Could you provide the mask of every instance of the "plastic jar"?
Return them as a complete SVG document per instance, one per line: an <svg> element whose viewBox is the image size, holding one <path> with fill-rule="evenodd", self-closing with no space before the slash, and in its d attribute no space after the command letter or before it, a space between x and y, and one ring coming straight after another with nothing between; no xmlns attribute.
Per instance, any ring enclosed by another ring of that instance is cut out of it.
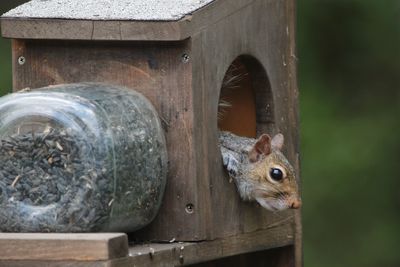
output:
<svg viewBox="0 0 400 267"><path fill-rule="evenodd" d="M151 104L144 96L130 89L95 83L84 83L53 86L28 92L10 94L0 98L0 232L72 232L117 231L131 232L148 224L155 217L161 202L166 182L167 158L165 138L157 113Z"/></svg>

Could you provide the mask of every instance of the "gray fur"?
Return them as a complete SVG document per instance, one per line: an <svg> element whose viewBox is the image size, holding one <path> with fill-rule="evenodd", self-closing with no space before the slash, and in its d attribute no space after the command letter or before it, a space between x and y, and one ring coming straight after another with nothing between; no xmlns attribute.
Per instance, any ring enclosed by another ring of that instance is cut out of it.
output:
<svg viewBox="0 0 400 267"><path fill-rule="evenodd" d="M247 200L253 200L252 194L253 186L246 178L248 172L251 165L248 156L249 151L250 151L256 142L256 139L237 136L229 132L221 131L220 133L219 140L220 148L224 166L227 170L230 177L234 180L242 199Z"/></svg>
<svg viewBox="0 0 400 267"><path fill-rule="evenodd" d="M295 171L286 158L280 151L283 145L283 135L279 134L274 136L271 150L265 152L261 150L259 157L256 161L250 161L249 153L253 151L255 145L262 139L256 139L237 136L229 132L220 132L219 141L223 164L227 171L230 177L234 180L241 198L248 201L256 201L265 208L273 211L300 207L301 203L298 197L298 190L295 175ZM280 181L273 181L268 171L272 168L280 168L285 171L285 177Z"/></svg>

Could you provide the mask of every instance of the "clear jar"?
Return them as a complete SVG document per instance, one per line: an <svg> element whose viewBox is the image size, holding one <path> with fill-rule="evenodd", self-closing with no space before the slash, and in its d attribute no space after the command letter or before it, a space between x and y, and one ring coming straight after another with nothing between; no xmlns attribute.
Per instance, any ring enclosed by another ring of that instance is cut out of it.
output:
<svg viewBox="0 0 400 267"><path fill-rule="evenodd" d="M135 91L119 87L95 83L84 83L53 86L28 92L10 94L0 98L0 232L72 232L117 231L131 232L148 224L155 217L161 202L166 182L167 158L165 138L157 113L149 101L143 96Z"/></svg>

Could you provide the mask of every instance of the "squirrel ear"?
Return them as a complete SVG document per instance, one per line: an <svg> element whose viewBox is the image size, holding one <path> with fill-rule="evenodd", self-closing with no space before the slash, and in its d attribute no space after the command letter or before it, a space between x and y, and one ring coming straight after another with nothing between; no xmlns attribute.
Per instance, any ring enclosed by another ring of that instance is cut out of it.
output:
<svg viewBox="0 0 400 267"><path fill-rule="evenodd" d="M269 135L265 134L262 134L258 139L251 150L250 149L249 156L250 162L255 162L259 160L260 155L269 155L271 152L271 139Z"/></svg>
<svg viewBox="0 0 400 267"><path fill-rule="evenodd" d="M281 150L284 144L284 136L280 133L278 134L276 134L273 138L271 142L272 147L276 149Z"/></svg>

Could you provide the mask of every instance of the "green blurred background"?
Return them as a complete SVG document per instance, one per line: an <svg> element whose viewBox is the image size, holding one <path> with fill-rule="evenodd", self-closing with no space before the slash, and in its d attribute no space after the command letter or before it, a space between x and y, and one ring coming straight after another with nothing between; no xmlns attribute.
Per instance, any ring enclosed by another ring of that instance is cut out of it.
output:
<svg viewBox="0 0 400 267"><path fill-rule="evenodd" d="M302 154L304 254L306 267L332 267L341 266L364 267L375 266L390 267L400 266L400 0L304 0L298 2L298 43L301 131ZM0 94L8 93L11 88L11 64L10 41L0 38ZM3 12L25 1L1 0L0 11Z"/></svg>
<svg viewBox="0 0 400 267"><path fill-rule="evenodd" d="M400 266L400 1L396 0L304 0L298 2L298 38L300 103L301 111L302 176L303 180L305 267L366 266Z"/></svg>

